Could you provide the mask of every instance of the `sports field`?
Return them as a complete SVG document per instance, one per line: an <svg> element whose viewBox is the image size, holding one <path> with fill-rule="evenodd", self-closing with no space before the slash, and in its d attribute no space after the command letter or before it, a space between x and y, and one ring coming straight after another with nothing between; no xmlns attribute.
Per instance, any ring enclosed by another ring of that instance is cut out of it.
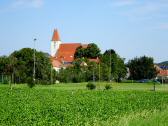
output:
<svg viewBox="0 0 168 126"><path fill-rule="evenodd" d="M70 126L68 125L77 126L141 126L164 126L168 125L168 85L156 84L156 90L154 93L152 84L141 84L111 83L112 89L108 90L104 90L105 83L97 83L97 90L90 90L86 89L86 83L81 83L79 84L59 84L47 86L45 85L38 85L31 89L26 86L28 85L12 85L12 91L8 85L0 85L0 125L7 125L28 126L32 125L43 126L56 126Z"/></svg>

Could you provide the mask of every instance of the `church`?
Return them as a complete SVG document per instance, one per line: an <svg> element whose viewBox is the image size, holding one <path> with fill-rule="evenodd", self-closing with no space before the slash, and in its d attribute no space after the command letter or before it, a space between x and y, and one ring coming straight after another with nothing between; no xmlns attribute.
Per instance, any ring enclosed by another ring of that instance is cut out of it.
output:
<svg viewBox="0 0 168 126"><path fill-rule="evenodd" d="M53 68L57 71L58 71L62 68L66 68L72 66L72 62L74 61L74 55L76 51L77 48L81 46L84 48L87 48L88 44L76 43L65 43L61 41L59 33L57 29L55 29L52 37L51 44L51 61ZM98 59L89 59L93 61L93 62L97 62L96 60Z"/></svg>

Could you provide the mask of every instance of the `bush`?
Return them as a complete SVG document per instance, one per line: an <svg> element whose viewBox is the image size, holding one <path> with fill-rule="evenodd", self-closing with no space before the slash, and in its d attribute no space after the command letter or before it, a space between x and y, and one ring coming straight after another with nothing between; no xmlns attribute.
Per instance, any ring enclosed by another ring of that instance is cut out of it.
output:
<svg viewBox="0 0 168 126"><path fill-rule="evenodd" d="M108 90L112 88L113 87L109 84L106 84L105 86L105 90Z"/></svg>
<svg viewBox="0 0 168 126"><path fill-rule="evenodd" d="M90 82L85 86L90 90L96 89L96 85L93 83Z"/></svg>
<svg viewBox="0 0 168 126"><path fill-rule="evenodd" d="M50 85L51 83L51 81L47 80L40 80L36 81L37 84L46 85Z"/></svg>
<svg viewBox="0 0 168 126"><path fill-rule="evenodd" d="M35 84L32 78L30 77L28 77L27 80L27 84L29 88L33 88L35 85Z"/></svg>
<svg viewBox="0 0 168 126"><path fill-rule="evenodd" d="M8 79L4 79L3 84L9 84L9 80Z"/></svg>

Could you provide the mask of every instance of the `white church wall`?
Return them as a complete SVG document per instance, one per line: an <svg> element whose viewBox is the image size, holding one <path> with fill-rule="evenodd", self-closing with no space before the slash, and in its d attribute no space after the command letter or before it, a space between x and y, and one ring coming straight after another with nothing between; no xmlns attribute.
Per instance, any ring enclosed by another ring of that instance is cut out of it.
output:
<svg viewBox="0 0 168 126"><path fill-rule="evenodd" d="M61 43L61 41L52 41L51 44L51 48L50 46L51 50L51 56L54 57L59 48L59 47Z"/></svg>

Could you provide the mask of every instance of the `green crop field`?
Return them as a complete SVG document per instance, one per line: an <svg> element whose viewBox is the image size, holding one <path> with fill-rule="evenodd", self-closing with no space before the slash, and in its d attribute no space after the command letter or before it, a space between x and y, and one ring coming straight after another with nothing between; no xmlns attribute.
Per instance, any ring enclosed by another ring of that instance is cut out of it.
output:
<svg viewBox="0 0 168 126"><path fill-rule="evenodd" d="M0 126L11 126L15 125L20 126L61 126L123 126L168 126L168 85L156 85L156 92L152 91L154 86L151 84L120 84L116 83L112 84L112 89L108 90L104 90L105 83L101 83L97 84L97 89L91 91L86 89L86 83L82 83L80 84L60 84L47 86L41 85L36 86L31 89L26 86L28 85L13 85L12 91L8 85L0 85Z"/></svg>

